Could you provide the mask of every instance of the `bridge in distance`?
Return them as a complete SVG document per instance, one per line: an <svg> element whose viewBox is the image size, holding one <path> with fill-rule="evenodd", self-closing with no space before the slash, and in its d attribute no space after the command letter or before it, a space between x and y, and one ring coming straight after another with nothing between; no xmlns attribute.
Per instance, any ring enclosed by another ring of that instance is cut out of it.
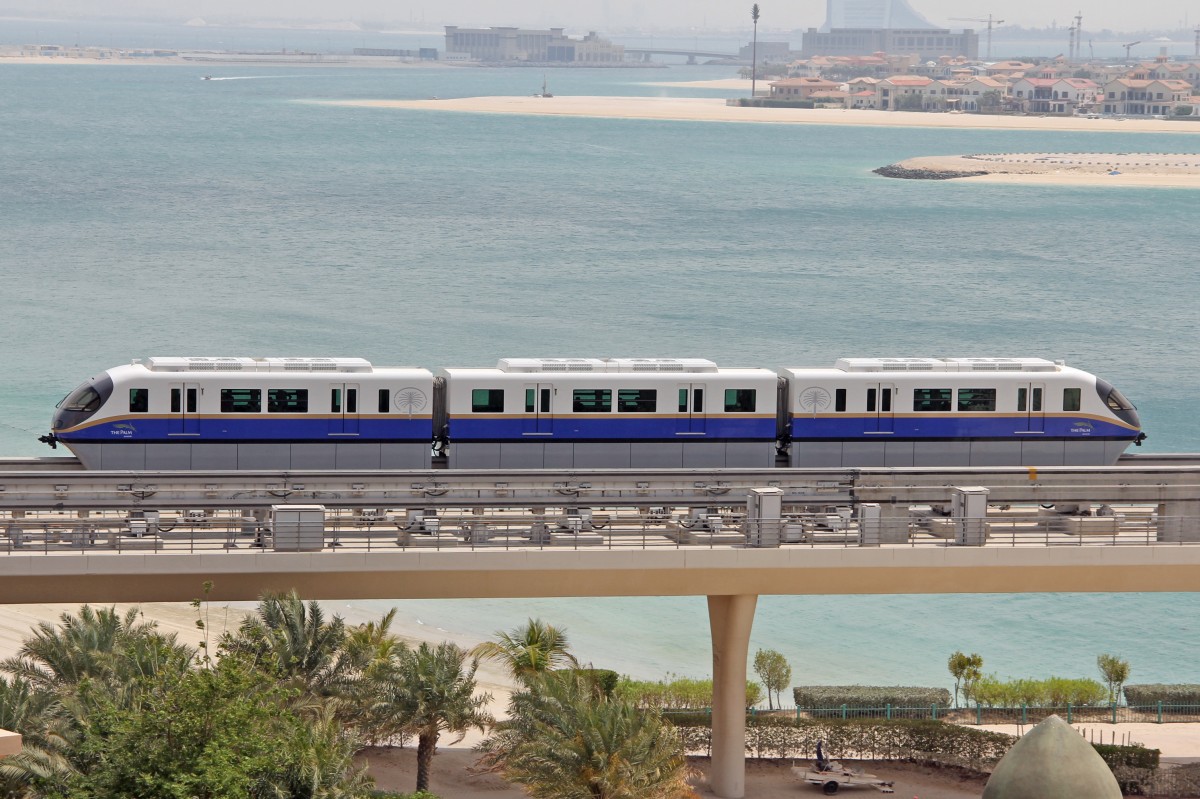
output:
<svg viewBox="0 0 1200 799"><path fill-rule="evenodd" d="M972 469L726 470L541 472L177 473L0 470L0 603L190 601L212 580L215 601L254 600L264 592L296 589L305 599L706 595L714 657L713 786L719 797L744 797L744 695L749 636L759 594L842 594L1195 591L1200 582L1200 466L1147 460L1136 466Z"/></svg>
<svg viewBox="0 0 1200 799"><path fill-rule="evenodd" d="M736 53L727 53L695 49L649 48L625 47L625 55L639 56L646 62L651 61L652 55L659 55L681 57L687 57L689 64L695 64L697 58L707 58L727 60L737 60L740 55Z"/></svg>

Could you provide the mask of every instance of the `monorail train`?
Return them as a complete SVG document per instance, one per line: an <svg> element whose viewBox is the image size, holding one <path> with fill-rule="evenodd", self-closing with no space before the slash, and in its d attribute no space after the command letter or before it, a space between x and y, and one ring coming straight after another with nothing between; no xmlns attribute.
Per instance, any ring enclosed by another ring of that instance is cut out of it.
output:
<svg viewBox="0 0 1200 799"><path fill-rule="evenodd" d="M425 469L441 465L460 469L770 467L782 462L793 467L1036 466L1113 464L1129 444L1144 439L1135 407L1107 381L1061 363L1034 358L843 358L827 369L723 368L701 359L502 359L496 368L447 368L439 377L423 368L379 368L359 358L212 358L156 357L109 369L76 388L57 407L46 443L66 445L87 468L111 470L236 470Z"/></svg>

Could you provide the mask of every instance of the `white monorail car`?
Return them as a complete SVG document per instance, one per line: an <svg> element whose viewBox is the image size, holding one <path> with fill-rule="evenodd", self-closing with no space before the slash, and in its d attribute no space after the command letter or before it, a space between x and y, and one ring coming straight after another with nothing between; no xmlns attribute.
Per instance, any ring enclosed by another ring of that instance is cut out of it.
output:
<svg viewBox="0 0 1200 799"><path fill-rule="evenodd" d="M1090 373L1037 358L847 358L838 360L833 369L783 369L789 384L788 432L792 467L905 467L1105 465L1115 463L1129 443L1144 439L1135 407L1114 387Z"/></svg>
<svg viewBox="0 0 1200 799"><path fill-rule="evenodd" d="M110 369L78 387L59 404L49 439L63 441L87 468L111 470L382 469L428 468L433 434L433 373L414 368L376 368L361 358L203 358L157 357Z"/></svg>
<svg viewBox="0 0 1200 799"><path fill-rule="evenodd" d="M502 359L497 368L453 368L445 370L447 430L450 468L598 468L771 467L776 457L778 375L767 368L726 369L701 359Z"/></svg>

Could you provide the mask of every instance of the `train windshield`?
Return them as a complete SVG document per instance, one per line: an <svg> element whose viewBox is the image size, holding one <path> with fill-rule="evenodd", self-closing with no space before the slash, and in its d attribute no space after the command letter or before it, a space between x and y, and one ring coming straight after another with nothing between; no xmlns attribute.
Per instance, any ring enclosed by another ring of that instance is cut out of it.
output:
<svg viewBox="0 0 1200 799"><path fill-rule="evenodd" d="M1116 388L1112 388L1107 395L1105 401L1108 407L1114 411L1123 411L1134 410L1135 406Z"/></svg>
<svg viewBox="0 0 1200 799"><path fill-rule="evenodd" d="M99 392L90 384L86 384L77 388L62 401L58 407L65 411L78 412L91 412L97 410L103 401Z"/></svg>

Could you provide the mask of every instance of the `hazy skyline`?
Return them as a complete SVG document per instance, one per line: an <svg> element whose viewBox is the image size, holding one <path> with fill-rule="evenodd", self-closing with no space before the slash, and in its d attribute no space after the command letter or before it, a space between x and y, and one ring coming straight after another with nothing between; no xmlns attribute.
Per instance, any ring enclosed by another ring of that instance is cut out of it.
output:
<svg viewBox="0 0 1200 799"><path fill-rule="evenodd" d="M0 0L0 14L35 16L43 18L121 16L183 21L198 17L217 20L252 19L392 22L431 25L458 24L462 25L591 28L599 30L642 28L749 30L751 1L735 3L728 0L578 0L570 4L549 4L518 0L319 0L73 0ZM1002 20L1029 28L1068 27L1076 13L1082 13L1084 31L1128 31L1174 29L1200 23L1200 14L1193 21L1177 3L1150 0L1144 5L1107 3L1091 10L1078 0L1010 0L1004 3L973 0L909 0L915 9L935 24L956 28L986 28L986 24L953 20L958 17ZM825 0L791 0L785 3L759 2L762 13L759 31L817 28L825 21Z"/></svg>

